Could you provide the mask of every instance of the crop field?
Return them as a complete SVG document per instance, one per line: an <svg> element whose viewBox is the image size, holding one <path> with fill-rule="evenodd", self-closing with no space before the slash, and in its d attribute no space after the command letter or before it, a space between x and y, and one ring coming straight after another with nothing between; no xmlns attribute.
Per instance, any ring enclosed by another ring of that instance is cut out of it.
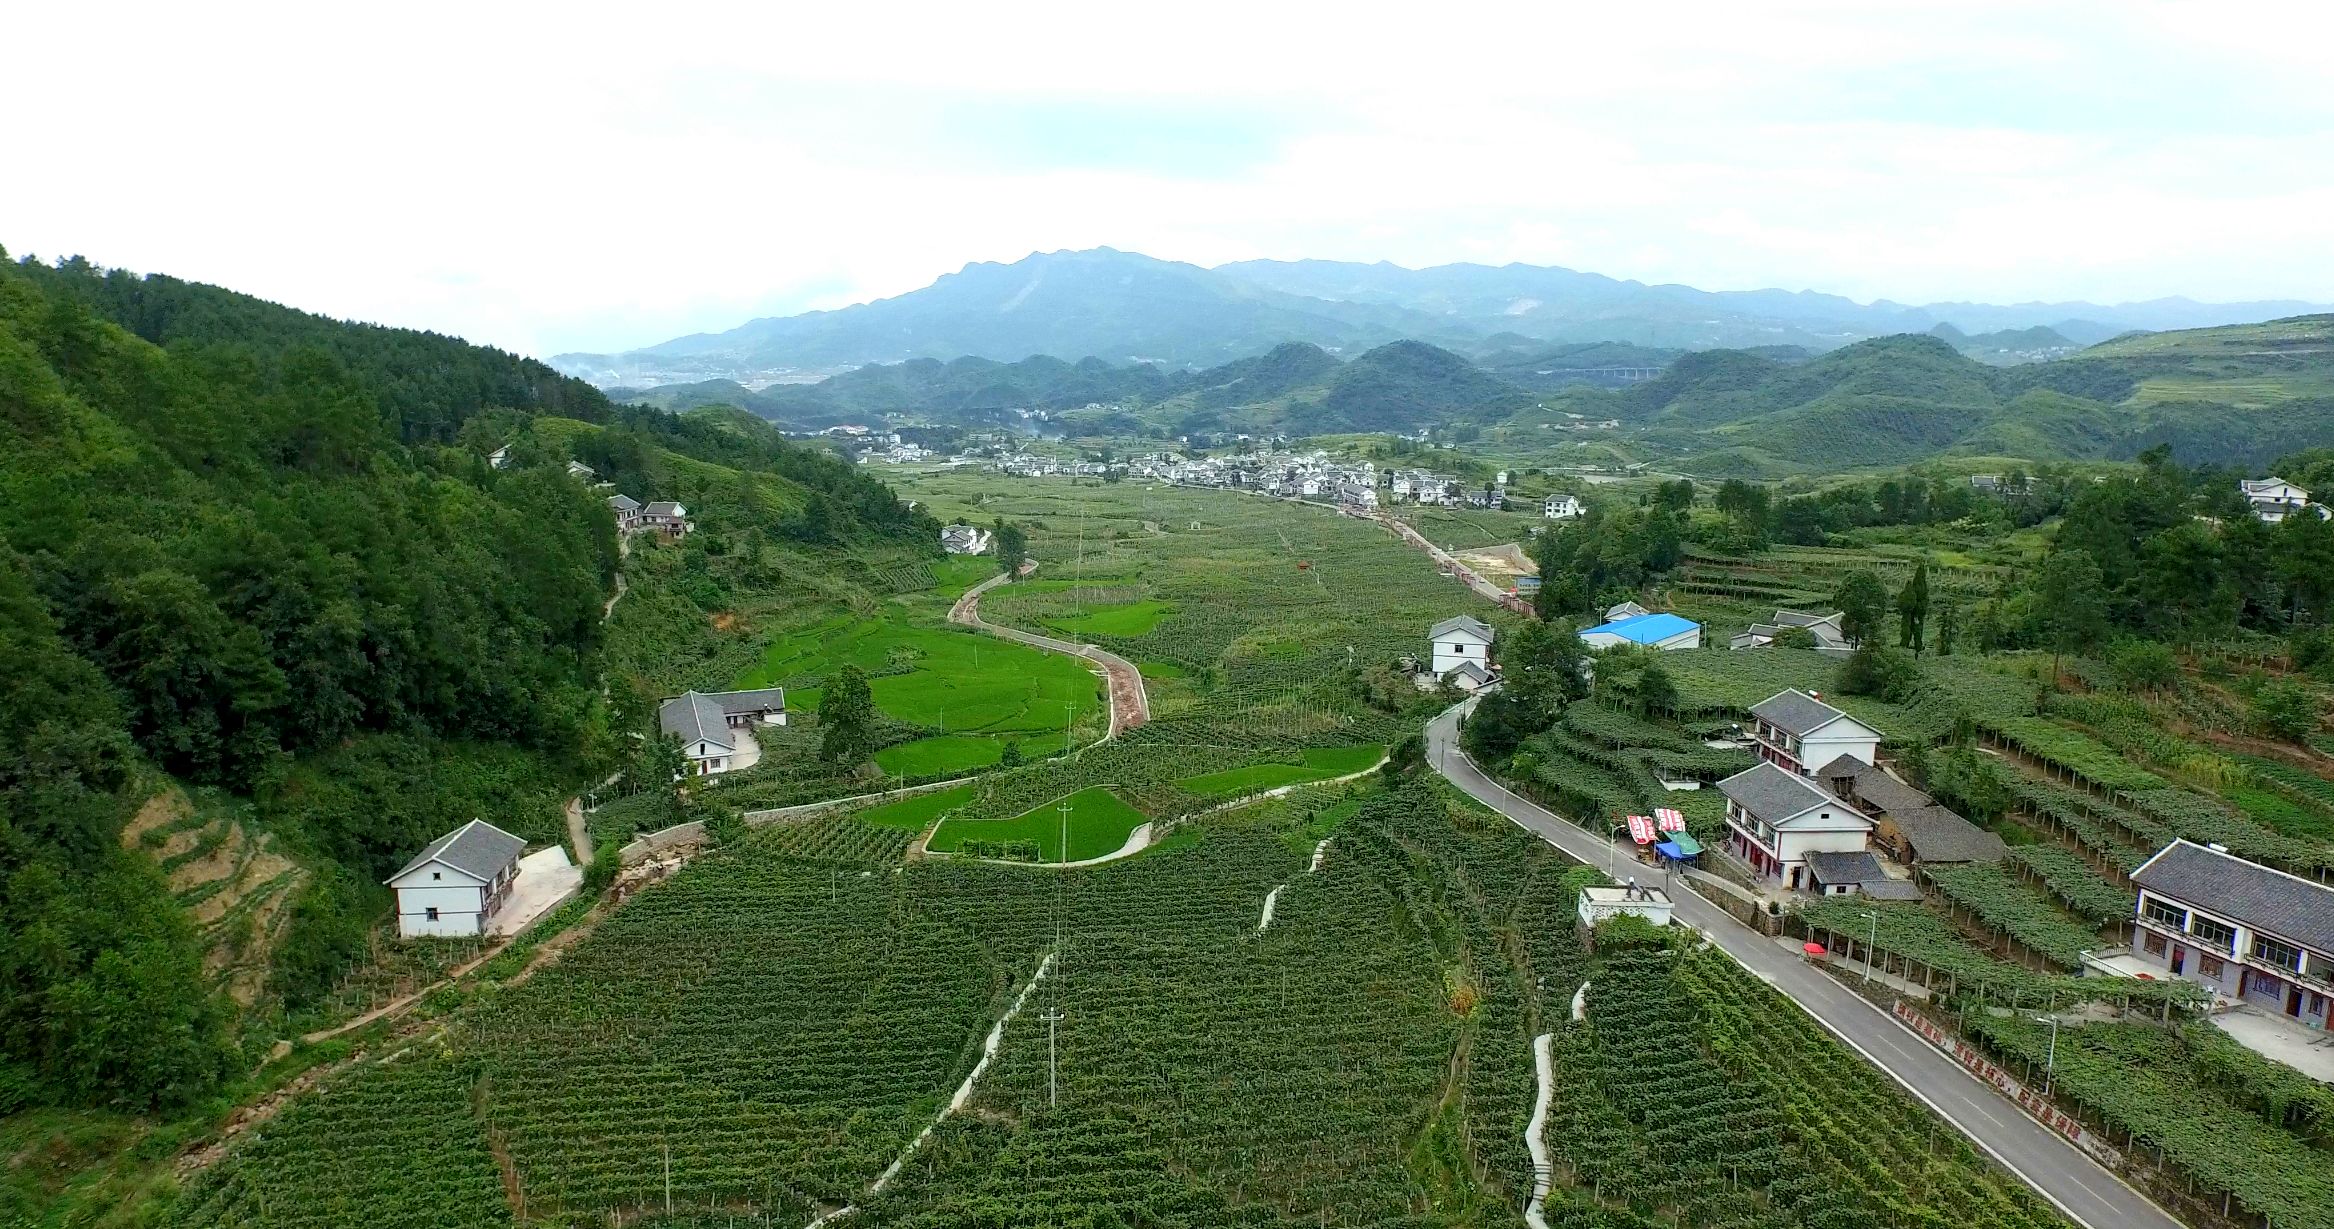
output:
<svg viewBox="0 0 2334 1229"><path fill-rule="evenodd" d="M865 823L920 832L940 816L961 806L971 798L975 788L969 784L923 793L855 812L855 818Z"/></svg>
<svg viewBox="0 0 2334 1229"><path fill-rule="evenodd" d="M923 777L990 767L1000 762L1007 740L1002 736L947 734L896 744L878 751L872 758L891 777Z"/></svg>
<svg viewBox="0 0 2334 1229"><path fill-rule="evenodd" d="M1392 743L1418 724L1357 702L1349 678L1426 649L1425 630L1453 614L1470 613L1500 622L1508 618L1378 526L1317 508L1234 493L949 473L900 476L903 493L944 510L965 506L975 519L1002 516L1027 526L1031 554L1043 563L1038 582L1006 585L983 598L986 618L1013 626L1067 630L1142 665L1150 684L1154 721L1178 724L1188 739L1255 747Z"/></svg>
<svg viewBox="0 0 2334 1229"><path fill-rule="evenodd" d="M1821 1208L1860 1223L1887 1223L1886 1208L1928 1208L1975 1226L2054 1224L1784 1001L1705 954L1668 957L1674 968L1601 967L1573 941L1568 920L1582 872L1545 845L1426 786L1329 808L1290 798L1207 818L1185 839L1136 859L1052 877L965 861L898 862L909 827L962 801L955 790L887 803L884 828L850 815L771 827L643 892L538 976L474 1006L407 1050L334 1077L191 1181L170 1223L187 1226L572 1226L661 1221L668 1190L678 1224L800 1224L848 1202L862 1223L944 1229L1026 1224L1514 1226L1531 1177L1521 1138L1532 1097L1530 1036L1554 1028L1579 1057L1559 1085L1565 1107L1620 1107L1613 1128L1663 1162L1619 1170L1598 1141L1550 1132L1567 1164L1550 1216L1560 1224L1621 1223L1715 1197L1730 1138L1678 1088L1644 1102L1645 1071L1599 1049L1635 1036L1667 1039L1662 1064L1720 1064L1714 1096L1772 1062L1757 1125L1786 1177L1742 1196L1747 1225L1785 1224ZM1056 962L1011 1022L965 1113L948 1116L878 1195L868 1189L973 1068L985 1035L1049 953ZM1583 1025L1568 1024L1563 1007L1581 980L1615 988ZM1320 873L1306 873L1316 832L1332 840ZM1259 932L1259 908L1277 886L1273 924Z"/></svg>
<svg viewBox="0 0 2334 1229"><path fill-rule="evenodd" d="M1100 704L1098 679L1082 665L1071 660L976 633L915 625L898 616L878 620L839 614L773 638L760 663L731 682L734 688L788 686L790 707L814 712L820 695L815 683L847 663L867 671L877 708L894 719L947 732L1019 733L1060 732L1076 710L1091 712Z"/></svg>
<svg viewBox="0 0 2334 1229"><path fill-rule="evenodd" d="M977 856L1014 857L1037 862L1079 861L1112 853L1123 847L1133 831L1148 819L1106 787L1095 785L1005 820L947 818L935 830L927 848L937 853L963 852Z"/></svg>
<svg viewBox="0 0 2334 1229"><path fill-rule="evenodd" d="M2037 1070L2048 1059L2056 1089L2117 1138L2135 1137L2140 1147L2201 1180L2201 1190L2167 1183L2157 1191L2192 1211L2218 1211L2224 1195L2235 1210L2275 1225L2307 1229L2334 1227L2334 1153L2307 1144L2286 1126L2294 1108L2304 1109L2304 1121L2323 1124L2334 1107L2324 1090L2291 1071L2259 1059L2200 1023L2179 1034L2138 1024L2102 1023L2059 1029L2053 1055L2045 1027L2015 1016L1974 1019L1973 1031L2014 1070Z"/></svg>
<svg viewBox="0 0 2334 1229"><path fill-rule="evenodd" d="M1331 778L1365 770L1382 758L1386 750L1378 744L1347 748L1308 748L1299 753L1298 763L1270 762L1180 779L1176 784L1188 793L1205 797L1233 797L1302 782Z"/></svg>

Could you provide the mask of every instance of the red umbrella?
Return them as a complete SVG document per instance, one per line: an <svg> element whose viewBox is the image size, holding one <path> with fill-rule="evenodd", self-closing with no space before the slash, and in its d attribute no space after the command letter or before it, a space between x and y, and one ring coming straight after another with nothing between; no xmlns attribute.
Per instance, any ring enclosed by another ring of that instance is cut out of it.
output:
<svg viewBox="0 0 2334 1229"><path fill-rule="evenodd" d="M1803 950L1809 957L1820 957L1828 954L1827 948L1819 943L1808 942L1803 945Z"/></svg>

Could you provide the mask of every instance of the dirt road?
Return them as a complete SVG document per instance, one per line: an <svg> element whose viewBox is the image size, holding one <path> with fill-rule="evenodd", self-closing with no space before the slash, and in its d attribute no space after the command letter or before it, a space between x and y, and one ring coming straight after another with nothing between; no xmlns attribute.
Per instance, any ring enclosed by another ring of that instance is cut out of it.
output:
<svg viewBox="0 0 2334 1229"><path fill-rule="evenodd" d="M1116 655L1092 645L1078 644L987 622L980 617L979 600L985 592L1012 579L1002 573L969 589L954 605L947 616L950 623L976 629L1006 639L1048 651L1080 657L1090 662L1104 677L1111 702L1111 717L1108 737L1113 738L1149 721L1148 698L1141 675L1135 665ZM1026 565L1020 574L1027 575L1034 565Z"/></svg>

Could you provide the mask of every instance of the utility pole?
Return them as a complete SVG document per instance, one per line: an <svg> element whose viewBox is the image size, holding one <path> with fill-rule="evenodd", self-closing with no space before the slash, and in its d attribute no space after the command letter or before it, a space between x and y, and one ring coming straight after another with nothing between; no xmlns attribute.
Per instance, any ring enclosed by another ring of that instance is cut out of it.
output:
<svg viewBox="0 0 2334 1229"><path fill-rule="evenodd" d="M2055 1016L2034 1016L2036 1022L2047 1022L2050 1027L2049 1041L2046 1056L2046 1085L2044 1094L2047 1099L2051 1096L2054 1088L2055 1058L2055 1049L2059 1026L2059 1019Z"/></svg>
<svg viewBox="0 0 2334 1229"><path fill-rule="evenodd" d="M1864 984L1868 986L1871 981L1876 943L1877 919L1877 910L1866 911L1865 915L1869 921L1868 940L1866 950Z"/></svg>

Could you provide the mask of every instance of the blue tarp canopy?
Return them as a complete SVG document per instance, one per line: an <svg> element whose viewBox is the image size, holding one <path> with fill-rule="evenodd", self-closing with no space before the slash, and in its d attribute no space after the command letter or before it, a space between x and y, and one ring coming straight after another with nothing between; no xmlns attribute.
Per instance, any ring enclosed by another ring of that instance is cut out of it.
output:
<svg viewBox="0 0 2334 1229"><path fill-rule="evenodd" d="M1688 833L1682 831L1668 834L1668 838L1655 846L1656 851L1665 857L1682 860L1700 855L1703 851L1701 844Z"/></svg>

